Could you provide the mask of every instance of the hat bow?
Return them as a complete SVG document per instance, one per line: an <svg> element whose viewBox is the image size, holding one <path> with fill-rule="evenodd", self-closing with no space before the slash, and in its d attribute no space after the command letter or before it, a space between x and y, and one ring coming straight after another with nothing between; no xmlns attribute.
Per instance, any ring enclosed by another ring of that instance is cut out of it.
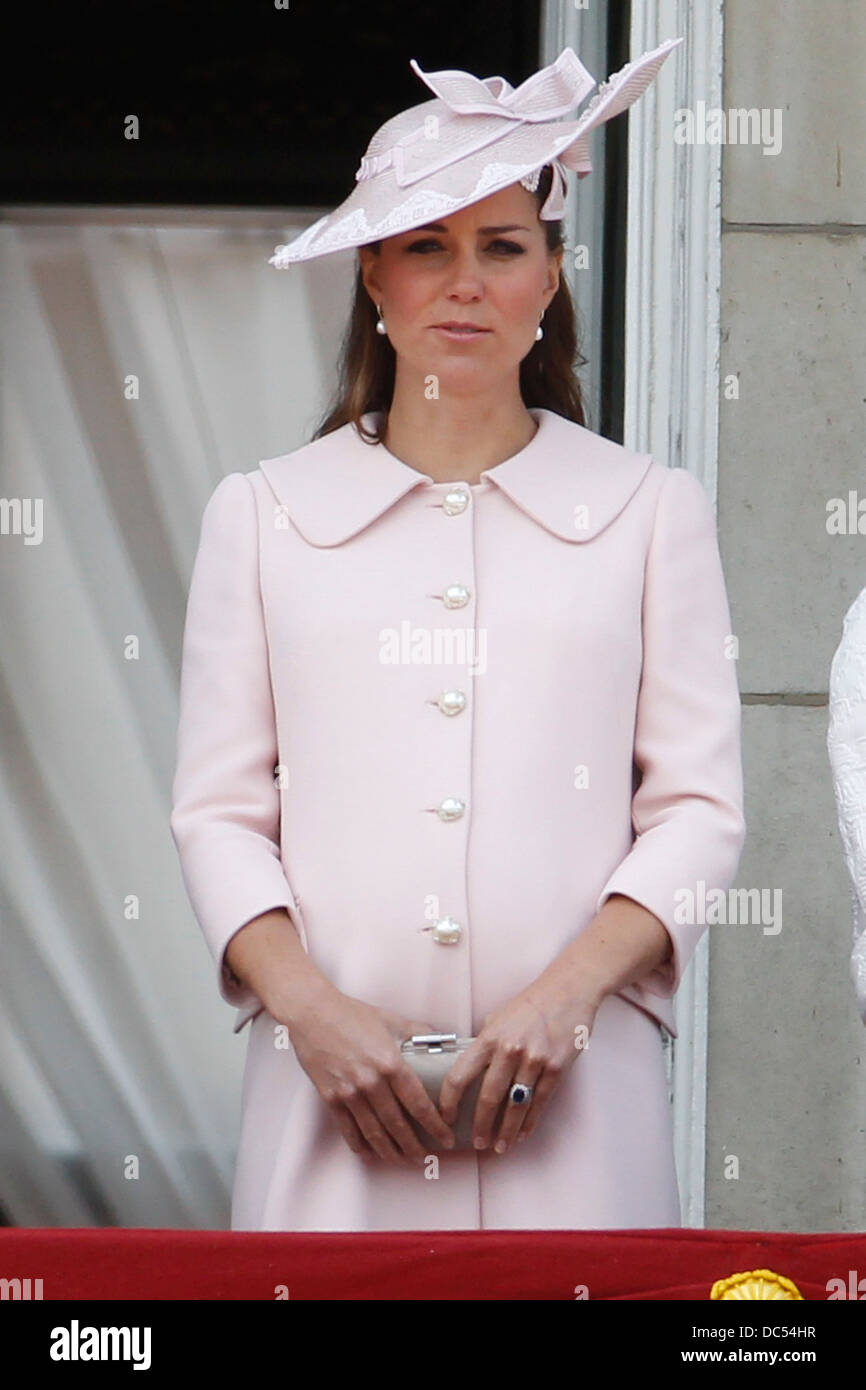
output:
<svg viewBox="0 0 866 1390"><path fill-rule="evenodd" d="M356 173L356 181L371 178L393 166L397 184L405 188L490 145L523 124L551 122L561 118L578 105L597 83L571 48L564 49L555 62L533 74L516 89L500 75L482 80L465 71L453 70L425 73L413 58L409 65L458 120L446 119L448 128L442 139L441 119L429 114L413 131L379 154L364 156ZM566 188L564 168L558 169L562 191ZM588 160L584 160L585 172L589 172Z"/></svg>
<svg viewBox="0 0 866 1390"><path fill-rule="evenodd" d="M380 153L364 156L356 173L356 181L368 180L392 167L398 186L407 187L497 142L523 125L557 122L578 106L597 83L569 46L550 65L537 71L516 88L500 76L481 79L459 69L425 73L414 58L409 65L448 109L444 118L428 112L410 132ZM683 41L675 38L628 64L605 81L577 121L562 123L558 146L543 162L553 165L555 176L540 216L550 219L562 216L567 188L566 169L570 168L581 176L592 171L587 138L591 130L627 108L648 85L670 50ZM537 186L538 170L519 180L531 189Z"/></svg>

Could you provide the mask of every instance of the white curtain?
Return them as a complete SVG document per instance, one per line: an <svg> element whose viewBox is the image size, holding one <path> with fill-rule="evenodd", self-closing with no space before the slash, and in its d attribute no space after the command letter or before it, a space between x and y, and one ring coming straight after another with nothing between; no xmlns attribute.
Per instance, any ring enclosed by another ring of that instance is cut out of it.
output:
<svg viewBox="0 0 866 1390"><path fill-rule="evenodd" d="M355 263L350 252L279 272L266 263L275 244L288 240L319 213L285 221L274 214L171 212L146 215L8 210L0 229L0 394L0 633L0 941L0 1204L8 1224L36 1226L226 1227L246 1037L232 1035L233 1012L219 999L208 955L184 891L168 821L174 761L180 645L188 585L203 505L222 476L297 447L308 438L329 398ZM26 544L27 500L42 505L42 540ZM138 400L125 395L130 377L138 378Z"/></svg>

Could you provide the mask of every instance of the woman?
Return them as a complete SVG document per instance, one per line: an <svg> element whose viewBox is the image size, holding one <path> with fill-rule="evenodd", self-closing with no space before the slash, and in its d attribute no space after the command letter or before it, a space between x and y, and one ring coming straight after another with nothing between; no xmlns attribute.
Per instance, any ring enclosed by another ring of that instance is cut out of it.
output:
<svg viewBox="0 0 866 1390"><path fill-rule="evenodd" d="M561 274L564 168L589 172L585 134L637 98L675 45L667 44L612 78L577 123L560 120L595 85L570 49L519 88L457 72L421 74L438 96L393 118L373 137L348 200L271 258L275 266L358 245L358 279L337 403L311 444L222 480L206 507L187 611L172 825L191 899L217 965L221 992L250 1026L232 1228L316 1230L641 1227L680 1225L662 1030L674 1031L671 998L702 930L700 890L730 884L743 842L739 693L726 646L730 621L711 508L697 480L586 430L574 379L574 314ZM475 1039L454 1061L434 1106L400 1044L433 1031ZM471 1148L451 1147L462 1099L480 1084Z"/></svg>

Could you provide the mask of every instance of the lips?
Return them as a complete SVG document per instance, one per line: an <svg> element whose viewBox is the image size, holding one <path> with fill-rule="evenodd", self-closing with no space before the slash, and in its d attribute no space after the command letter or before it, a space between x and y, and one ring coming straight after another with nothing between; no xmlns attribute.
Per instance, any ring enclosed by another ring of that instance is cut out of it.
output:
<svg viewBox="0 0 866 1390"><path fill-rule="evenodd" d="M456 321L446 321L434 326L456 330L477 331L488 331L483 326L468 322Z"/></svg>
<svg viewBox="0 0 866 1390"><path fill-rule="evenodd" d="M433 327L454 337L463 337L470 338L492 331L479 325L452 321L450 322L433 325Z"/></svg>

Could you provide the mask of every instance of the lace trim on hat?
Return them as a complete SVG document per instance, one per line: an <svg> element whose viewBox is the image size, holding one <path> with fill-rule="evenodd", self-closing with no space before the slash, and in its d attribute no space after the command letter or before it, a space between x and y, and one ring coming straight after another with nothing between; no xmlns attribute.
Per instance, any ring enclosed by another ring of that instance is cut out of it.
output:
<svg viewBox="0 0 866 1390"><path fill-rule="evenodd" d="M322 253L394 235L414 224L432 220L481 197L490 189L503 187L510 183L534 178L537 185L541 170L521 177L516 171L524 166L493 161L485 166L474 187L466 193L456 196L427 189L418 190L396 208L391 209L382 221L371 225L363 208L357 209L322 231L327 216L320 219L289 244L278 246L268 263L282 269L314 245L317 251Z"/></svg>

